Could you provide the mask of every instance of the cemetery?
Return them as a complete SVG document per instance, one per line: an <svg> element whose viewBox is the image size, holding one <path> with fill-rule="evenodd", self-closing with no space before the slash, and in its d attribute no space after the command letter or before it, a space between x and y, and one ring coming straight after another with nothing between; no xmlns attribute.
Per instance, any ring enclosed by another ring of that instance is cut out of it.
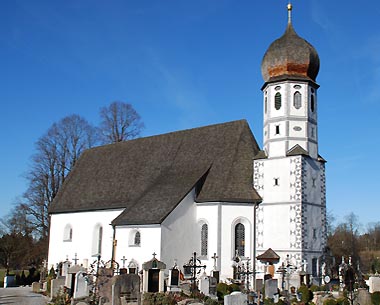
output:
<svg viewBox="0 0 380 305"><path fill-rule="evenodd" d="M76 257L71 261L67 260L58 264L55 268L47 270L45 262L38 271L32 269L32 273L40 275L40 280L31 283L31 290L36 293L42 293L48 296L51 304L59 304L88 305L93 304L112 305L191 304L217 304L236 305L251 304L264 305L281 304L348 305L380 305L380 275L376 273L365 277L352 264L351 257L343 257L336 277L329 265L325 263L321 265L322 276L318 279L319 285L315 284L316 280L306 273L304 266L300 268L293 266L287 261L281 262L280 267L274 268L273 262L277 259L275 253L257 256L256 260L268 260L264 280L255 278L251 260L237 256L233 265L234 273L234 278L227 281L219 281L219 275L215 263L214 270L208 275L200 257L194 252L187 263L179 267L175 261L171 266L159 260L154 252L151 259L140 266L128 265L119 266L118 262L110 261L105 261L99 256L87 266L81 265ZM15 275L4 275L4 288L10 287L17 284Z"/></svg>

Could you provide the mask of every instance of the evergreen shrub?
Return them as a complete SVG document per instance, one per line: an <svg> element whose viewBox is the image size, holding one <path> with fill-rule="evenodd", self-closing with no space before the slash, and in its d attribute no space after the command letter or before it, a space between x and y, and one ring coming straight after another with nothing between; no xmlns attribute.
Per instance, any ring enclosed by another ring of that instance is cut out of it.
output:
<svg viewBox="0 0 380 305"><path fill-rule="evenodd" d="M380 291L377 291L371 294L371 300L373 305L380 305Z"/></svg>
<svg viewBox="0 0 380 305"><path fill-rule="evenodd" d="M327 298L329 299L324 300L323 305L337 305L337 301L336 300L332 298Z"/></svg>

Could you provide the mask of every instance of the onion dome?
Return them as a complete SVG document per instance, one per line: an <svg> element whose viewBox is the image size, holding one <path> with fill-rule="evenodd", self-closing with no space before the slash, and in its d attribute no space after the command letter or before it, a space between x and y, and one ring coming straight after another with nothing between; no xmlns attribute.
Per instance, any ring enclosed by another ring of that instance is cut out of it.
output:
<svg viewBox="0 0 380 305"><path fill-rule="evenodd" d="M292 7L289 3L288 8L289 15L287 28L283 36L276 40L270 45L263 58L261 66L262 75L265 82L269 82L284 79L302 79L315 81L319 71L320 63L318 53L312 45L302 38L298 36L293 27L291 21L291 13Z"/></svg>

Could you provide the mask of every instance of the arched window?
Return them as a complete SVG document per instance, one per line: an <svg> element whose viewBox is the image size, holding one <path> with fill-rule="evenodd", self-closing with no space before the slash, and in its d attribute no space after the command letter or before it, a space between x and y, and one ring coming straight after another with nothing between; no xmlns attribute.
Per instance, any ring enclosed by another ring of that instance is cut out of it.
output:
<svg viewBox="0 0 380 305"><path fill-rule="evenodd" d="M310 105L311 107L311 111L314 112L315 108L315 98L313 93L311 96L311 101Z"/></svg>
<svg viewBox="0 0 380 305"><path fill-rule="evenodd" d="M278 91L275 95L275 109L278 110L281 108L281 93L279 92Z"/></svg>
<svg viewBox="0 0 380 305"><path fill-rule="evenodd" d="M102 254L102 246L103 230L102 226L98 225L94 228L93 238L92 249L92 254L93 256L97 256Z"/></svg>
<svg viewBox="0 0 380 305"><path fill-rule="evenodd" d="M203 224L201 228L201 256L207 256L208 254L208 226L207 224Z"/></svg>
<svg viewBox="0 0 380 305"><path fill-rule="evenodd" d="M71 225L69 224L67 224L64 229L64 232L63 241L67 242L71 242L72 240L73 234L73 230Z"/></svg>
<svg viewBox="0 0 380 305"><path fill-rule="evenodd" d="M242 223L238 223L235 227L235 252L240 256L245 256L245 228L243 224Z"/></svg>
<svg viewBox="0 0 380 305"><path fill-rule="evenodd" d="M138 230L135 234L134 239L134 245L136 246L140 246L141 242L141 236L139 231Z"/></svg>
<svg viewBox="0 0 380 305"><path fill-rule="evenodd" d="M294 93L294 97L293 102L294 106L296 109L300 109L302 105L301 98L301 93L297 91Z"/></svg>

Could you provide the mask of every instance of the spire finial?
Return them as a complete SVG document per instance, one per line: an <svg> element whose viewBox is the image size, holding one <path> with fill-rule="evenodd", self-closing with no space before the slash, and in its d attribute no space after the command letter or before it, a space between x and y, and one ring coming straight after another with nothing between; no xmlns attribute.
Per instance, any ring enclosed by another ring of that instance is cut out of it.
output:
<svg viewBox="0 0 380 305"><path fill-rule="evenodd" d="M293 8L291 3L290 0L287 6L288 12L288 23L291 23L291 18L292 8Z"/></svg>

